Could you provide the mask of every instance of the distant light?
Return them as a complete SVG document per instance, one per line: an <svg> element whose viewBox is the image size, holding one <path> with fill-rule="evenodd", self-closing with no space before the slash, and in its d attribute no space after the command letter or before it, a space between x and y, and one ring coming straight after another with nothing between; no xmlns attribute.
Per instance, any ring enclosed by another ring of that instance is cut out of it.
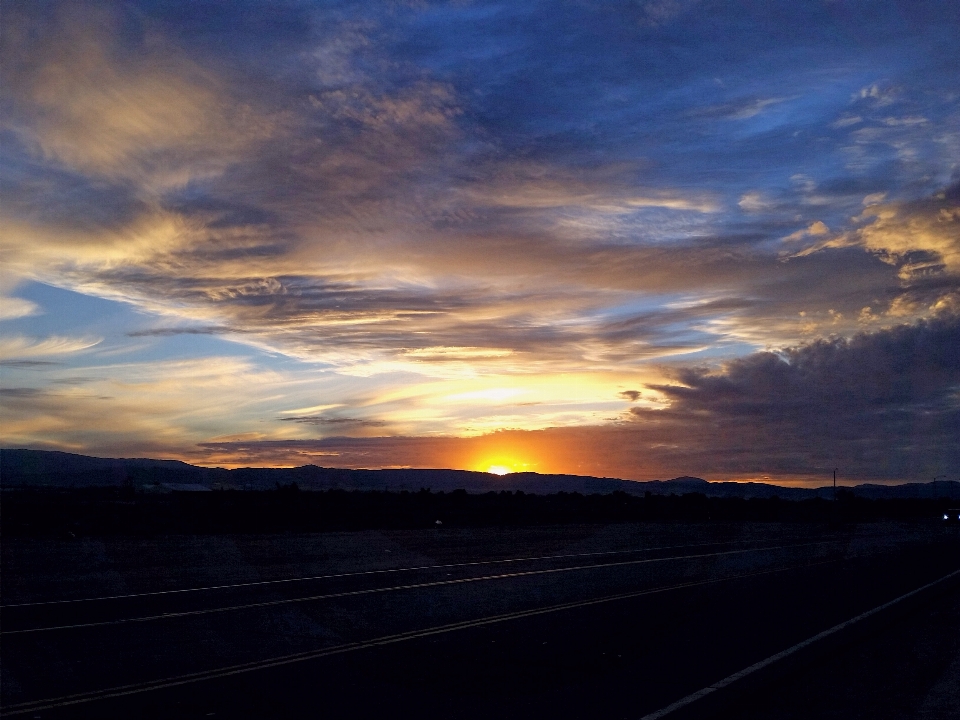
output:
<svg viewBox="0 0 960 720"><path fill-rule="evenodd" d="M499 465L492 465L487 470L488 473L498 475L503 475L508 474L512 472L511 468L505 466Z"/></svg>
<svg viewBox="0 0 960 720"><path fill-rule="evenodd" d="M950 517L946 514L944 514L943 518L944 520L948 520L949 518Z"/></svg>

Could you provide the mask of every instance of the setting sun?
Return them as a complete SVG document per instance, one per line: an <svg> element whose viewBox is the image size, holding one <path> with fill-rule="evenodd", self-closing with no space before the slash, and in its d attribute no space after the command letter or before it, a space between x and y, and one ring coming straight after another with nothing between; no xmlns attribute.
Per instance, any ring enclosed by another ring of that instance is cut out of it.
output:
<svg viewBox="0 0 960 720"><path fill-rule="evenodd" d="M492 474L501 475L505 475L513 472L511 468L501 465L492 465L485 471Z"/></svg>

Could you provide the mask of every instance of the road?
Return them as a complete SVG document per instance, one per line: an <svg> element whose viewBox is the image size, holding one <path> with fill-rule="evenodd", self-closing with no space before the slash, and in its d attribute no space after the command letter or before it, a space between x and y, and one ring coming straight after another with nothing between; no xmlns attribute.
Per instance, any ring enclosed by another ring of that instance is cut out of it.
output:
<svg viewBox="0 0 960 720"><path fill-rule="evenodd" d="M28 717L289 717L302 716L355 717L415 712L424 717L639 717L725 675L960 565L955 542L926 527L867 527L836 533L801 528L763 527L724 532L669 528L639 537L634 530L577 532L562 529L533 541L521 534L473 546L455 532L394 540L394 550L417 547L418 553L398 552L388 567L342 555L322 571L162 587L113 583L111 592L82 593L90 584L45 597L21 570L3 604L3 714L20 709ZM293 562L284 568L315 569L315 565ZM82 702L56 701L80 693Z"/></svg>
<svg viewBox="0 0 960 720"><path fill-rule="evenodd" d="M806 667L766 686L759 692L739 699L727 708L727 714L740 720L804 720L808 718L827 720L848 720L859 718L874 720L955 720L960 717L960 583L952 583L909 613L896 616L875 629L868 636L808 663Z"/></svg>

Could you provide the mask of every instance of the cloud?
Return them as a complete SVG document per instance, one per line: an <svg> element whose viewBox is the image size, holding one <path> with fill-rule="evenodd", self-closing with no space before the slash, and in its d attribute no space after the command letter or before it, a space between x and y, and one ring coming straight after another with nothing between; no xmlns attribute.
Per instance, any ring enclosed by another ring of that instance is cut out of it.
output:
<svg viewBox="0 0 960 720"><path fill-rule="evenodd" d="M230 330L229 328L218 326L205 326L201 327L164 327L133 331L126 333L128 337L168 337L180 335L220 335L232 332L240 332L237 330Z"/></svg>
<svg viewBox="0 0 960 720"><path fill-rule="evenodd" d="M763 464L779 473L812 473L831 464L844 466L847 476L922 478L929 468L950 466L958 460L956 443L950 439L960 416L960 357L953 351L960 340L960 319L954 314L851 338L820 341L775 353L759 353L730 362L720 372L691 368L676 373L678 383L654 387L672 402L664 411L632 410L639 424L649 423L658 436L687 432L689 440L676 446L676 456L696 455L704 462L711 451L719 452L713 466L726 471L760 471Z"/></svg>
<svg viewBox="0 0 960 720"><path fill-rule="evenodd" d="M888 84L875 83L863 87L851 96L851 102L864 102L880 106L885 106L894 103L899 93L899 88Z"/></svg>
<svg viewBox="0 0 960 720"><path fill-rule="evenodd" d="M642 23L655 27L666 24L687 12L699 4L700 0L648 0L642 3Z"/></svg>
<svg viewBox="0 0 960 720"><path fill-rule="evenodd" d="M919 200L883 203L883 195L865 198L867 206L855 220L859 227L817 243L801 252L807 254L824 248L858 246L876 254L898 269L901 279L908 281L945 272L953 276L960 274L960 184L954 184L927 198ZM809 231L786 239L796 239L813 234ZM949 292L956 290L956 280L954 276Z"/></svg>
<svg viewBox="0 0 960 720"><path fill-rule="evenodd" d="M720 209L715 199L706 194L654 189L638 193L632 188L624 189L623 176L629 173L629 168L615 167L592 172L579 171L574 177L568 170L536 164L506 163L495 166L489 176L481 174L464 190L470 199L483 205L532 211L565 208L578 209L605 214L618 214L630 212L633 208L656 208L712 214Z"/></svg>
<svg viewBox="0 0 960 720"><path fill-rule="evenodd" d="M0 366L13 368L34 369L44 369L61 365L61 363L51 361L29 360L0 360Z"/></svg>
<svg viewBox="0 0 960 720"><path fill-rule="evenodd" d="M783 238L784 242L801 240L808 237L817 237L830 234L830 230L823 222L818 220L812 223L806 228L795 232Z"/></svg>
<svg viewBox="0 0 960 720"><path fill-rule="evenodd" d="M922 200L872 205L866 208L858 219L865 224L852 235L854 240L871 251L877 252L896 260L907 273L912 274L935 270L940 265L953 274L960 274L960 184L955 184L927 199ZM934 261L910 262L913 253L927 253Z"/></svg>
<svg viewBox="0 0 960 720"><path fill-rule="evenodd" d="M642 479L691 474L718 479L769 476L827 482L831 469L839 466L843 477L864 480L926 480L960 462L955 436L960 417L960 356L954 351L960 342L960 317L948 313L932 319L844 339L822 340L780 351L755 353L732 361L719 368L690 367L673 369L674 382L650 386L669 401L661 408L633 407L629 422L610 425L496 432L471 438L382 437L204 443L197 449L218 461L299 464L313 462L313 454L323 453L321 464L349 467L413 466L481 469L485 458L508 456L540 472L568 472Z"/></svg>
<svg viewBox="0 0 960 720"><path fill-rule="evenodd" d="M696 117L736 120L743 120L752 118L762 113L765 109L782 103L793 98L779 97L772 98L745 98L729 103L695 109L689 112L691 116Z"/></svg>
<svg viewBox="0 0 960 720"><path fill-rule="evenodd" d="M145 39L131 47L119 42L122 18L103 7L62 4L43 23L29 27L31 20L15 10L5 20L14 26L5 36L12 41L5 52L8 81L15 90L11 125L23 142L68 168L95 175L140 180L155 188L184 184L196 177L221 172L251 140L270 135L269 121L255 117L250 107L233 103L216 77L186 58L183 53L147 28Z"/></svg>
<svg viewBox="0 0 960 720"><path fill-rule="evenodd" d="M683 134L704 127L689 111L700 99L695 72L678 96L662 97L642 78L619 78L601 91L585 76L571 75L568 95L556 100L557 127L516 107L512 118L537 122L521 129L499 123L491 113L509 100L509 66L475 65L485 76L466 76L457 55L394 44L419 21L416 16L351 13L300 17L283 45L223 42L231 62L219 61L186 34L151 15L104 11L78 14L67 5L42 24L41 44L12 24L14 37L36 60L20 68L13 123L25 145L14 155L27 182L20 183L3 259L23 274L162 314L174 327L132 330L132 337L214 333L304 360L333 362L353 373L381 370L438 373L440 366L520 370L529 361L558 370L574 369L586 359L605 365L626 357L659 357L733 339L764 345L795 339L799 310L811 318L832 308L854 318L868 301L817 295L832 280L864 264L851 253L836 255L817 280L808 268L819 261L784 262L764 244L799 226L777 216L797 209L790 192L767 186L732 190L712 180L732 139L701 144ZM746 83L725 91L711 76L710 113L746 117L772 105L781 96ZM702 294L743 300L737 308L627 315L620 307ZM897 273L870 266L858 292L887 301ZM823 197L830 209L802 221L810 233L837 226L834 197ZM603 134L580 124L589 107L604 111ZM684 3L643 6L662 20L684 11ZM780 164L780 138L756 148L760 155ZM630 44L596 61L628 64ZM547 82L531 92L542 103L555 96ZM635 101L641 91L650 94L651 116ZM457 50L475 41L487 48L491 40L464 35ZM762 218L726 212L739 196L739 207ZM590 44L589 26L569 42ZM525 48L541 39L523 36L512 40ZM110 115L99 124L92 109ZM432 51L449 63L433 65Z"/></svg>
<svg viewBox="0 0 960 720"><path fill-rule="evenodd" d="M759 212L770 208L775 205L765 198L762 193L758 191L750 191L742 195L738 203L739 207L748 212Z"/></svg>
<svg viewBox="0 0 960 720"><path fill-rule="evenodd" d="M34 303L28 300L15 297L0 297L0 321L21 318L39 314L40 308Z"/></svg>
<svg viewBox="0 0 960 720"><path fill-rule="evenodd" d="M233 429L251 432L262 429L263 409L271 407L269 398L289 392L297 385L275 373L252 367L250 363L235 358L210 356L200 359L84 366L82 379L66 364L46 369L47 385L40 388L10 388L18 392L4 397L0 407L0 443L5 447L53 447L96 454L128 456L132 452L166 457L180 449L222 434L224 408L228 408ZM5 387L13 377L5 377Z"/></svg>
<svg viewBox="0 0 960 720"><path fill-rule="evenodd" d="M355 427L383 427L387 424L382 421L360 418L355 418L339 416L319 415L310 415L308 416L296 416L279 418L280 421L319 426L331 426L340 428Z"/></svg>
<svg viewBox="0 0 960 720"><path fill-rule="evenodd" d="M883 120L884 124L890 126L903 126L922 125L930 122L927 118L920 116L908 116L904 117L888 117Z"/></svg>
<svg viewBox="0 0 960 720"><path fill-rule="evenodd" d="M42 390L35 388L11 388L0 388L0 398L11 398L15 399L26 398L33 398L43 393Z"/></svg>
<svg viewBox="0 0 960 720"><path fill-rule="evenodd" d="M548 427L606 423L624 412L622 389L664 384L665 370L902 323L950 311L957 297L956 200L945 186L960 154L956 99L945 93L956 51L954 26L911 9L883 10L853 21L826 5L782 2L698 12L694 3L515 5L492 8L306 4L275 6L268 17L233 4L158 3L22 4L5 12L1 264L8 275L123 303L137 317L110 346L119 352L199 355L226 341L263 371L212 362L211 368L248 379L251 387L167 368L205 397L195 401L132 362L84 385L98 398L63 393L73 362L26 375L35 355L105 331L51 305L41 317L23 303L0 307L16 316L18 346L5 368L24 386L44 381L54 395L37 397L16 438L78 446L142 434L166 449L204 442L286 442L335 427L417 433L481 436L496 428L536 429L555 439ZM102 422L97 433L65 426L114 402L127 425ZM260 391L277 399L217 422L214 411ZM649 409L666 396L644 389L638 405ZM137 398L158 419L136 418ZM267 369L297 367L290 377Z"/></svg>
<svg viewBox="0 0 960 720"><path fill-rule="evenodd" d="M837 129L854 125L863 122L863 118L858 115L843 115L831 124L830 127Z"/></svg>
<svg viewBox="0 0 960 720"><path fill-rule="evenodd" d="M52 355L60 355L76 353L94 346L102 342L102 338L75 338L54 336L43 338L34 338L21 335L9 335L0 339L0 359L7 360Z"/></svg>

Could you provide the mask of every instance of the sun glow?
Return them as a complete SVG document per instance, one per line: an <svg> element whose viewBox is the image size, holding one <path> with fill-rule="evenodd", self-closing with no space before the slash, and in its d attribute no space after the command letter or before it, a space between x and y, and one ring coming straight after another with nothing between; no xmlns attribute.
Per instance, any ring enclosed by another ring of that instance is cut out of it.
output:
<svg viewBox="0 0 960 720"><path fill-rule="evenodd" d="M514 473L535 471L535 464L521 460L516 457L498 455L492 457L488 456L477 462L472 465L477 470L497 475L504 475Z"/></svg>
<svg viewBox="0 0 960 720"><path fill-rule="evenodd" d="M498 475L539 471L540 462L536 453L508 433L496 433L477 438L470 454L462 459L463 467L471 470Z"/></svg>

